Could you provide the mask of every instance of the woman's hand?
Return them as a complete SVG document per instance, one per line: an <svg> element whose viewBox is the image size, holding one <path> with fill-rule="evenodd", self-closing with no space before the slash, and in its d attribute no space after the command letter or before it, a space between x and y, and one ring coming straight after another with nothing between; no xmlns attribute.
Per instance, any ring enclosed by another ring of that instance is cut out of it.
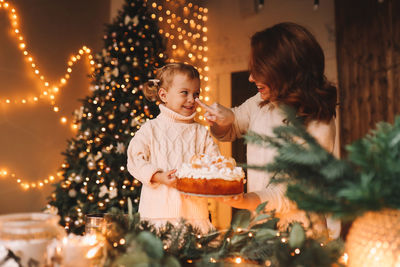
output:
<svg viewBox="0 0 400 267"><path fill-rule="evenodd" d="M261 205L261 201L257 194L253 192L249 192L251 193L246 193L230 197L216 198L215 199L228 205L235 208L242 209L255 210L260 203Z"/></svg>
<svg viewBox="0 0 400 267"><path fill-rule="evenodd" d="M221 198L222 202L223 202L229 205L230 206L235 207L239 205L243 202L244 196L243 192L242 194L228 197L225 197Z"/></svg>
<svg viewBox="0 0 400 267"><path fill-rule="evenodd" d="M225 107L217 103L214 103L210 106L204 103L197 98L196 97L196 102L203 108L207 111L204 115L206 121L212 125L217 125L221 127L226 127L231 125L234 121L234 114L231 110L231 109Z"/></svg>
<svg viewBox="0 0 400 267"><path fill-rule="evenodd" d="M165 172L157 172L152 176L151 181L153 183L157 183L166 185L171 187L175 187L176 182L176 178L175 174L177 170L176 169Z"/></svg>

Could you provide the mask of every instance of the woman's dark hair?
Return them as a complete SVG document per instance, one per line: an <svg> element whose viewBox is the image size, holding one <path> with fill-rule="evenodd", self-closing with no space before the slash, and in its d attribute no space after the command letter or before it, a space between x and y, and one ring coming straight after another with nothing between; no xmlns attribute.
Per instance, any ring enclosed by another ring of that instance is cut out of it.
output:
<svg viewBox="0 0 400 267"><path fill-rule="evenodd" d="M337 93L336 87L328 82L324 74L325 63L323 51L313 35L309 31L303 27L294 23L280 23L256 33L251 37L251 53L249 65L250 73L256 81L261 82L269 86L271 91L269 100L262 101L260 105L264 105L271 102L290 106L296 109L298 116L303 118L307 124L311 120L329 121L336 115Z"/></svg>
<svg viewBox="0 0 400 267"><path fill-rule="evenodd" d="M171 85L173 81L174 76L179 73L185 75L191 79L201 79L198 71L194 66L184 63L169 63L164 66L156 70L155 79L151 79L143 85L143 93L147 99L153 101L160 100L158 94L158 90L161 88L165 88L167 91Z"/></svg>

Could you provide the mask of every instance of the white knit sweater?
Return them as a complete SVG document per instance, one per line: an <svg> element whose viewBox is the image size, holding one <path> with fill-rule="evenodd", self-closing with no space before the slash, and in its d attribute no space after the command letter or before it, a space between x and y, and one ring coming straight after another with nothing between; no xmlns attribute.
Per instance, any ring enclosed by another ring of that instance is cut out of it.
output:
<svg viewBox="0 0 400 267"><path fill-rule="evenodd" d="M127 167L130 173L143 184L139 206L139 211L142 218L152 221L157 225L161 225L164 221L177 222L181 217L198 226L204 231L208 230L205 224L210 226L206 199L198 197L188 197L181 194L174 188L162 184L150 183L151 177L158 171L167 171L179 168L184 162L190 162L193 155L203 153L213 155L220 153L210 134L204 126L194 122L195 113L187 117L179 114L169 109L163 105L160 105L160 115L142 125L130 142L127 153L128 157Z"/></svg>
<svg viewBox="0 0 400 267"><path fill-rule="evenodd" d="M283 124L284 117L281 110L277 108L272 109L267 105L260 108L259 104L262 100L259 93L250 98L241 105L232 109L235 115L235 121L230 130L223 135L216 136L219 140L226 141L231 141L241 137L249 131L252 131L260 134L272 136L274 128ZM267 210L276 210L278 218L280 216L280 225L286 225L293 221L300 221L307 225L308 221L304 213L298 210L295 204L285 197L286 186L282 184L269 184L271 175L263 171L249 169L247 180L247 192L254 192L259 196L262 202L268 201ZM321 145L329 151L333 152L335 136L335 124L333 119L330 123L325 123L314 121L308 124L307 130L318 140ZM276 151L270 148L265 148L252 144L247 144L247 163L250 165L263 165L272 162Z"/></svg>

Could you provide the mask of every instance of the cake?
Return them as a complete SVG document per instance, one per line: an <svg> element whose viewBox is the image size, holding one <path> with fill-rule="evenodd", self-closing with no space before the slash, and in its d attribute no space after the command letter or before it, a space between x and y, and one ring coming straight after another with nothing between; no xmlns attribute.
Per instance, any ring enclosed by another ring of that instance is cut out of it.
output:
<svg viewBox="0 0 400 267"><path fill-rule="evenodd" d="M241 167L237 167L234 159L221 156L210 156L203 154L196 155L192 158L190 163L184 163L176 173L177 180L176 181L176 188L183 193L188 193L200 195L230 195L243 193L244 175L243 169Z"/></svg>

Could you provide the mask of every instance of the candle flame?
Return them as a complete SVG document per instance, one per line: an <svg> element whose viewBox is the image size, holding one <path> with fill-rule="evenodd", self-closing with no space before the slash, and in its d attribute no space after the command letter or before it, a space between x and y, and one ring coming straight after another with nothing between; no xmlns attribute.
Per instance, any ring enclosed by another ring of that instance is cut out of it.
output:
<svg viewBox="0 0 400 267"><path fill-rule="evenodd" d="M94 258L100 248L100 246L95 246L97 247L91 248L88 252L87 251L86 258L90 259Z"/></svg>
<svg viewBox="0 0 400 267"><path fill-rule="evenodd" d="M86 244L92 246L96 245L98 243L97 236L96 234L92 234L90 235L85 235L84 240L83 239L84 244Z"/></svg>

